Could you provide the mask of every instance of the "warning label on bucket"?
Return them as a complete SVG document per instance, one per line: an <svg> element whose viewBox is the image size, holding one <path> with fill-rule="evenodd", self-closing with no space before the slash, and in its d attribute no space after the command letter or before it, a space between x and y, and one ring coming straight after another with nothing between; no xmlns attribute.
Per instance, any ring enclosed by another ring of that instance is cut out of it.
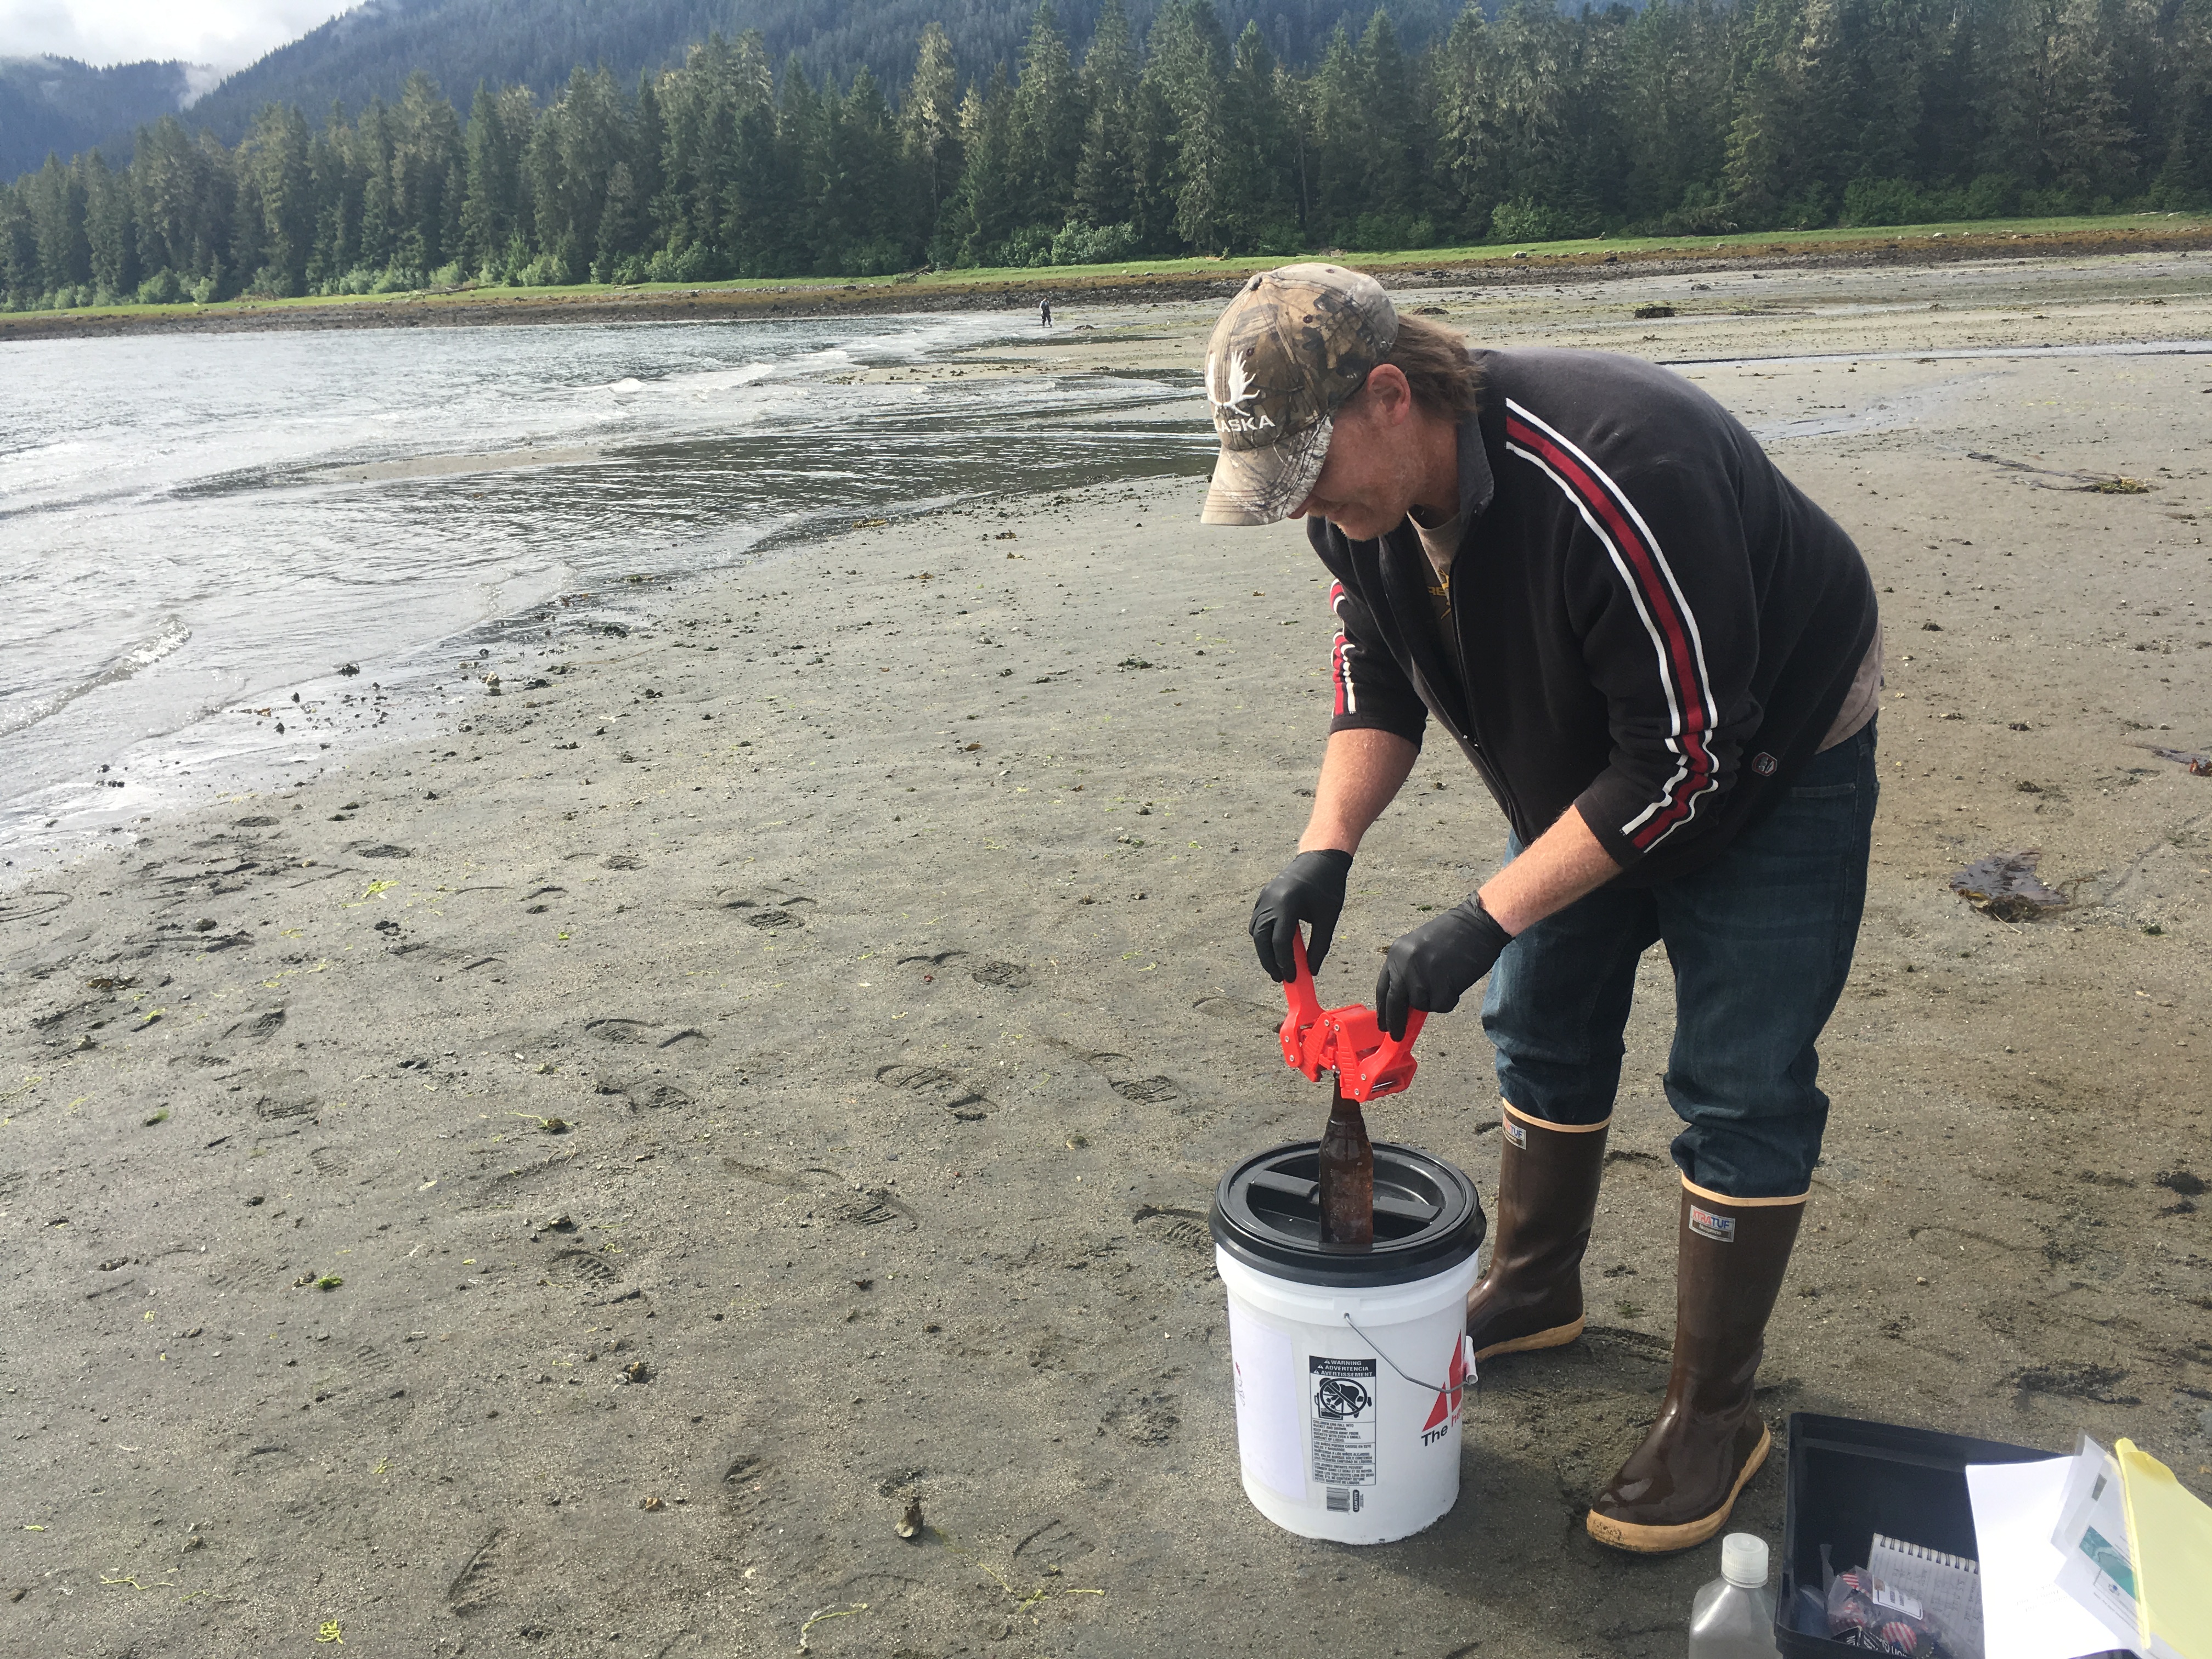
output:
<svg viewBox="0 0 2212 1659"><path fill-rule="evenodd" d="M1376 1482L1377 1407L1376 1395L1376 1361L1373 1358L1340 1358L1309 1356L1309 1398L1312 1481L1334 1489L1370 1486Z"/></svg>

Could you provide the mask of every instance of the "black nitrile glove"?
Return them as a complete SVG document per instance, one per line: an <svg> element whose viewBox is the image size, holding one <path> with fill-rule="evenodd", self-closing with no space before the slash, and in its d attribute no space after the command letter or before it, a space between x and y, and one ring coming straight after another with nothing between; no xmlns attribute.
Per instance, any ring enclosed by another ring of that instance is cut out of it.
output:
<svg viewBox="0 0 2212 1659"><path fill-rule="evenodd" d="M1344 902L1352 854L1333 849L1301 853L1259 894L1249 927L1262 968L1279 984L1296 977L1293 945L1301 922L1311 925L1305 952L1310 970L1317 973L1328 951Z"/></svg>
<svg viewBox="0 0 2212 1659"><path fill-rule="evenodd" d="M1410 1012L1445 1012L1455 1008L1461 995L1490 971L1511 938L1474 896L1401 936L1390 946L1376 986L1376 1006L1381 1028L1394 1040L1403 1037Z"/></svg>

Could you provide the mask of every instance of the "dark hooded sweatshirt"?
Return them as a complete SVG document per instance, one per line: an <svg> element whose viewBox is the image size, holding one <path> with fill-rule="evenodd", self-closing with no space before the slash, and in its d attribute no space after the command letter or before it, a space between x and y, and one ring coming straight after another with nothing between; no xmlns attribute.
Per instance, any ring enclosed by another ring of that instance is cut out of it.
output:
<svg viewBox="0 0 2212 1659"><path fill-rule="evenodd" d="M1706 394L1672 372L1623 356L1539 348L1473 353L1483 379L1479 414L1459 428L1461 541L1450 573L1451 613L1440 630L1429 592L1435 575L1410 520L1379 539L1352 543L1322 519L1308 520L1310 539L1335 579L1330 597L1340 624L1333 653L1336 730L1374 727L1419 742L1434 714L1468 754L1524 843L1575 805L1631 886L1646 886L1705 866L1779 800L1834 721L1877 629L1877 600L1863 560L1846 532L1783 476L1746 429Z"/></svg>

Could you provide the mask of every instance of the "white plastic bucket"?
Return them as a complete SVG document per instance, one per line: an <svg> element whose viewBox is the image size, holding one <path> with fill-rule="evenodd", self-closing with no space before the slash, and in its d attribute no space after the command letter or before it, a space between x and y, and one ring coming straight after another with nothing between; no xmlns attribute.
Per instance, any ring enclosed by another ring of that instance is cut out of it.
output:
<svg viewBox="0 0 2212 1659"><path fill-rule="evenodd" d="M1466 1299L1479 1273L1474 1255L1431 1276L1401 1284L1360 1287L1309 1284L1267 1274L1217 1247L1217 1265L1227 1291L1243 1482L1247 1496L1264 1516L1296 1534L1351 1544L1387 1543L1420 1532L1450 1510L1458 1498L1463 1418L1473 1402L1476 1369L1464 1328Z"/></svg>

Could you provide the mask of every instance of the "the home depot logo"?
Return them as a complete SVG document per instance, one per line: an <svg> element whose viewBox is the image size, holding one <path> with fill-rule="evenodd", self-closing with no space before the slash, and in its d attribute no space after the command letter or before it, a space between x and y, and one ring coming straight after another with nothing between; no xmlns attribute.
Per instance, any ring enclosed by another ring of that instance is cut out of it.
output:
<svg viewBox="0 0 2212 1659"><path fill-rule="evenodd" d="M1462 1339L1455 1341L1446 1383L1437 1390L1432 1407L1421 1433L1424 1445L1433 1444L1445 1437L1461 1414L1463 1395L1468 1379L1466 1341Z"/></svg>

